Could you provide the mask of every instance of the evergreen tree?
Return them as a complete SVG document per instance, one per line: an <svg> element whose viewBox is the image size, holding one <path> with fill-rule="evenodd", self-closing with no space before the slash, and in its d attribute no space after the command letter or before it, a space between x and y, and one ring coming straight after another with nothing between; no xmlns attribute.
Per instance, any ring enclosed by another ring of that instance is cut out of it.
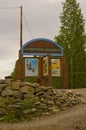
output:
<svg viewBox="0 0 86 130"><path fill-rule="evenodd" d="M66 0L63 4L63 11L60 17L61 23L62 24L60 29L60 33L59 36L55 36L55 40L63 46L65 55L66 57L68 68L69 85L71 88L82 87L86 87L86 53L84 48L86 40L85 30L84 28L85 22L82 15L79 3L76 2L76 0Z"/></svg>

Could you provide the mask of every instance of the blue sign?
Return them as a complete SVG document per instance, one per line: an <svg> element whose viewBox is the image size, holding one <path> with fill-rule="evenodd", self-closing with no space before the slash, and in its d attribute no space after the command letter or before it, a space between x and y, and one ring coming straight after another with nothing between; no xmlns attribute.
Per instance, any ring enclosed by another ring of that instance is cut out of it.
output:
<svg viewBox="0 0 86 130"><path fill-rule="evenodd" d="M22 55L25 56L30 55L41 56L45 56L49 54L52 56L63 56L63 49L59 44L52 40L43 38L37 38L39 39L34 39L30 41L29 41L22 46Z"/></svg>

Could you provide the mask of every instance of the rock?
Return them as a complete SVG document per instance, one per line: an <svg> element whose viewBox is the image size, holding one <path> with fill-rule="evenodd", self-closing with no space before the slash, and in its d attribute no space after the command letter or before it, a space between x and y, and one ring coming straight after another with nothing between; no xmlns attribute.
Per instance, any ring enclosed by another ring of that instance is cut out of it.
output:
<svg viewBox="0 0 86 130"><path fill-rule="evenodd" d="M43 112L43 114L41 115L48 116L51 114L49 112Z"/></svg>
<svg viewBox="0 0 86 130"><path fill-rule="evenodd" d="M16 104L10 104L12 105L8 105L8 110L10 108L17 109L21 109L21 106Z"/></svg>
<svg viewBox="0 0 86 130"><path fill-rule="evenodd" d="M59 109L53 108L52 113L56 113L59 112Z"/></svg>
<svg viewBox="0 0 86 130"><path fill-rule="evenodd" d="M85 102L81 98L79 94L74 94L72 91L68 90L63 90L57 89L57 90L50 87L42 87L38 84L36 83L22 82L18 81L14 82L15 81L8 82L5 80L1 80L0 83L0 116L3 117L3 114L7 114L6 113L10 114L10 111L13 114L18 111L21 115L22 117L27 119L28 117L33 118L36 116L45 115L50 115L51 113L55 113L60 110L64 110L75 105L80 102Z"/></svg>
<svg viewBox="0 0 86 130"><path fill-rule="evenodd" d="M79 93L75 93L76 96L81 97L81 94Z"/></svg>
<svg viewBox="0 0 86 130"><path fill-rule="evenodd" d="M50 100L46 102L48 103L46 104L50 105L54 105L54 102Z"/></svg>
<svg viewBox="0 0 86 130"><path fill-rule="evenodd" d="M5 90L1 92L1 96L4 97L8 96L12 96L14 92L12 91L14 90L9 89L5 89Z"/></svg>
<svg viewBox="0 0 86 130"><path fill-rule="evenodd" d="M3 108L4 104L3 102L0 102L0 108Z"/></svg>
<svg viewBox="0 0 86 130"><path fill-rule="evenodd" d="M31 111L31 113L35 113L37 110L37 108L32 108Z"/></svg>
<svg viewBox="0 0 86 130"><path fill-rule="evenodd" d="M29 98L29 99L34 97L33 93L31 92L27 92L29 93L23 94L24 98Z"/></svg>
<svg viewBox="0 0 86 130"><path fill-rule="evenodd" d="M23 98L23 94L20 92L22 91L14 90L12 96L16 98L17 99L22 99Z"/></svg>
<svg viewBox="0 0 86 130"><path fill-rule="evenodd" d="M54 103L58 106L61 106L62 103L58 102L56 102Z"/></svg>
<svg viewBox="0 0 86 130"><path fill-rule="evenodd" d="M44 91L52 90L52 87L42 87Z"/></svg>
<svg viewBox="0 0 86 130"><path fill-rule="evenodd" d="M41 86L37 83L32 84L35 85L32 87L37 88Z"/></svg>
<svg viewBox="0 0 86 130"><path fill-rule="evenodd" d="M6 114L6 113L5 109L0 108L0 116L2 116Z"/></svg>
<svg viewBox="0 0 86 130"><path fill-rule="evenodd" d="M2 92L7 86L7 84L0 84L0 92Z"/></svg>
<svg viewBox="0 0 86 130"><path fill-rule="evenodd" d="M43 103L45 100L43 97L39 99L41 100L40 101Z"/></svg>
<svg viewBox="0 0 86 130"><path fill-rule="evenodd" d="M58 102L63 104L65 102L64 99L57 99L55 102L57 103Z"/></svg>
<svg viewBox="0 0 86 130"><path fill-rule="evenodd" d="M0 84L4 84L5 82L5 80L4 79L0 79Z"/></svg>
<svg viewBox="0 0 86 130"><path fill-rule="evenodd" d="M55 93L51 92L48 91L43 94L45 95L49 95L50 96L55 95L53 94Z"/></svg>
<svg viewBox="0 0 86 130"><path fill-rule="evenodd" d="M25 82L20 82L20 87L27 86L35 87L34 86L34 84L33 83Z"/></svg>
<svg viewBox="0 0 86 130"><path fill-rule="evenodd" d="M53 113L55 113L59 111L59 109L58 108L53 106L54 107L50 107L47 109Z"/></svg>
<svg viewBox="0 0 86 130"><path fill-rule="evenodd" d="M33 87L28 86L28 91L34 93L35 91Z"/></svg>
<svg viewBox="0 0 86 130"><path fill-rule="evenodd" d="M47 104L41 103L40 106L37 106L38 109L47 110L48 108Z"/></svg>
<svg viewBox="0 0 86 130"><path fill-rule="evenodd" d="M36 106L41 104L41 102L39 101L33 104Z"/></svg>
<svg viewBox="0 0 86 130"><path fill-rule="evenodd" d="M20 82L19 81L17 82L12 82L11 84L13 89L15 89L19 90L20 88Z"/></svg>
<svg viewBox="0 0 86 130"><path fill-rule="evenodd" d="M40 96L44 94L44 91L41 91L35 94L36 96Z"/></svg>
<svg viewBox="0 0 86 130"><path fill-rule="evenodd" d="M24 114L29 114L31 111L27 109L22 112Z"/></svg>
<svg viewBox="0 0 86 130"><path fill-rule="evenodd" d="M47 99L46 98L50 100L51 99L52 100L54 98L49 95L42 95L41 98Z"/></svg>
<svg viewBox="0 0 86 130"><path fill-rule="evenodd" d="M65 93L70 97L74 96L73 95L73 94L74 93L70 92Z"/></svg>
<svg viewBox="0 0 86 130"><path fill-rule="evenodd" d="M33 87L28 86L24 86L20 88L20 91L23 93L27 93L28 94L30 92L34 93L34 91L35 91Z"/></svg>
<svg viewBox="0 0 86 130"><path fill-rule="evenodd" d="M71 103L73 105L78 104L78 101L76 100L72 100Z"/></svg>
<svg viewBox="0 0 86 130"><path fill-rule="evenodd" d="M43 90L42 87L36 87L35 89L35 93L41 92Z"/></svg>
<svg viewBox="0 0 86 130"><path fill-rule="evenodd" d="M12 82L13 80L12 76L5 76L5 81L8 83Z"/></svg>

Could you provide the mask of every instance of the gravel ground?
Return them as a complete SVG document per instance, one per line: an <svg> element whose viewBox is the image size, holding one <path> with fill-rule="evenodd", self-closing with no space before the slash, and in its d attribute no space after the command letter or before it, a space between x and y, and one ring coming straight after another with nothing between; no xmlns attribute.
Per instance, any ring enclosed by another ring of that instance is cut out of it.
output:
<svg viewBox="0 0 86 130"><path fill-rule="evenodd" d="M80 99L81 100L79 104L73 107L71 107L63 111L59 111L58 109L58 112L52 115L44 117L41 117L37 119L31 120L33 121L28 121L11 124L12 123L0 123L0 130L86 130L86 89L74 89L73 91L78 94L81 94Z"/></svg>

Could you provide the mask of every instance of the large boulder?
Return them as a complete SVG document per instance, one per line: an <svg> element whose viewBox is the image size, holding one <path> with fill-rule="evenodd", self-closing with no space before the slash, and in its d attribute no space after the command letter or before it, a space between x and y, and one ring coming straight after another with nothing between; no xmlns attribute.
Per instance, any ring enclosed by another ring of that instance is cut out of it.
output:
<svg viewBox="0 0 86 130"><path fill-rule="evenodd" d="M27 93L31 92L34 93L34 91L35 91L33 87L27 85L22 87L21 86L20 91L23 93Z"/></svg>
<svg viewBox="0 0 86 130"><path fill-rule="evenodd" d="M7 88L1 92L1 96L4 97L8 96L12 96L14 92L13 91L13 90Z"/></svg>
<svg viewBox="0 0 86 130"><path fill-rule="evenodd" d="M11 82L11 85L13 89L15 89L19 90L20 88L20 82L18 81L16 82Z"/></svg>

